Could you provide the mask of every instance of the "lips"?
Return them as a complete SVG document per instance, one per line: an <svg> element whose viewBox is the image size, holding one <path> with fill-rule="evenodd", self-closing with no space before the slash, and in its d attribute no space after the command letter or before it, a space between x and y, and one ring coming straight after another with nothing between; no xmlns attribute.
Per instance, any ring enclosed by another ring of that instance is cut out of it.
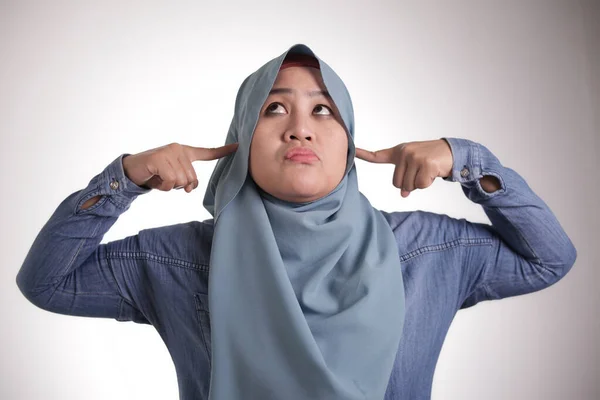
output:
<svg viewBox="0 0 600 400"><path fill-rule="evenodd" d="M289 160L301 160L306 161L313 160L317 160L319 159L313 150L309 148L305 147L296 147L291 149L286 152L285 158Z"/></svg>

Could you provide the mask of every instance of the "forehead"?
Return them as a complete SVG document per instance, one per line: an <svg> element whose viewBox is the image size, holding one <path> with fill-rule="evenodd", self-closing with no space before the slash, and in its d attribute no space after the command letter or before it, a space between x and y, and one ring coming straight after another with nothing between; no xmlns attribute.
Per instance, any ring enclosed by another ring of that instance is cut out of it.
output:
<svg viewBox="0 0 600 400"><path fill-rule="evenodd" d="M295 66L283 69L279 71L275 81L273 87L282 87L304 89L320 89L324 90L325 86L319 69L302 66Z"/></svg>

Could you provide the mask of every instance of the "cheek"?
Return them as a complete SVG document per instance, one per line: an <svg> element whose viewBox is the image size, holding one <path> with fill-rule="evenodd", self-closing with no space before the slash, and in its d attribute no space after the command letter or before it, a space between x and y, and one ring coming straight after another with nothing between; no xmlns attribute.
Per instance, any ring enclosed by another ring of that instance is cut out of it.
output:
<svg viewBox="0 0 600 400"><path fill-rule="evenodd" d="M335 155L336 167L340 167L340 165L345 169L347 161L348 155L348 141L346 133L342 131L342 134L337 136L334 144L333 142L332 147L336 149Z"/></svg>
<svg viewBox="0 0 600 400"><path fill-rule="evenodd" d="M251 144L250 150L251 158L255 160L260 158L264 153L265 149L265 141L263 132L257 129L254 134L252 139Z"/></svg>
<svg viewBox="0 0 600 400"><path fill-rule="evenodd" d="M257 161L261 159L260 148L260 141L257 136L255 131L250 145L249 156L249 170L254 178L259 171L260 164Z"/></svg>
<svg viewBox="0 0 600 400"><path fill-rule="evenodd" d="M267 136L263 130L257 129L253 136L250 147L250 155L249 166L253 177L259 175L263 175L270 169L269 162L274 159L274 154L273 141Z"/></svg>
<svg viewBox="0 0 600 400"><path fill-rule="evenodd" d="M258 142L255 147L253 153L253 163L257 166L259 166L263 169L269 168L269 165L275 161L275 149L271 146L269 142Z"/></svg>

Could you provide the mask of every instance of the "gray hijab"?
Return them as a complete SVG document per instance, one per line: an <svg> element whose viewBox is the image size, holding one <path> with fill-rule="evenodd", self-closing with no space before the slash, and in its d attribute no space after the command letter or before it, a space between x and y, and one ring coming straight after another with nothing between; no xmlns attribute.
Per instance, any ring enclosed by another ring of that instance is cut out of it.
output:
<svg viewBox="0 0 600 400"><path fill-rule="evenodd" d="M359 192L355 165L354 118L352 103L346 87L334 71L305 45L296 44L284 53L268 62L244 80L237 94L234 113L225 144L239 142L238 151L218 161L205 194L204 207L215 217L209 277L209 305L212 342L210 400L265 399L383 399L387 387L404 324L404 287L396 241L389 225L380 212L372 207L366 197ZM349 150L345 177L327 196L308 203L291 203L271 196L256 185L248 172L250 143L262 108L286 55L297 53L310 55L318 60L324 83L340 113L348 135Z"/></svg>

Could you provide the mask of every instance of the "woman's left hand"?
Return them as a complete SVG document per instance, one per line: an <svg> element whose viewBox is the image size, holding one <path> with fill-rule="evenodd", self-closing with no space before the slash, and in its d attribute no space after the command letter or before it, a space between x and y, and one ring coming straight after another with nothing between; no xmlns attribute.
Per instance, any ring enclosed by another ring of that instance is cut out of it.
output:
<svg viewBox="0 0 600 400"><path fill-rule="evenodd" d="M417 188L423 189L429 187L438 176L444 178L450 176L452 172L453 160L451 148L444 139L427 141L419 141L403 143L393 147L373 152L356 148L356 157L363 160L374 163L389 163L395 165L393 180L393 185L401 190L401 197L408 197L411 191Z"/></svg>

